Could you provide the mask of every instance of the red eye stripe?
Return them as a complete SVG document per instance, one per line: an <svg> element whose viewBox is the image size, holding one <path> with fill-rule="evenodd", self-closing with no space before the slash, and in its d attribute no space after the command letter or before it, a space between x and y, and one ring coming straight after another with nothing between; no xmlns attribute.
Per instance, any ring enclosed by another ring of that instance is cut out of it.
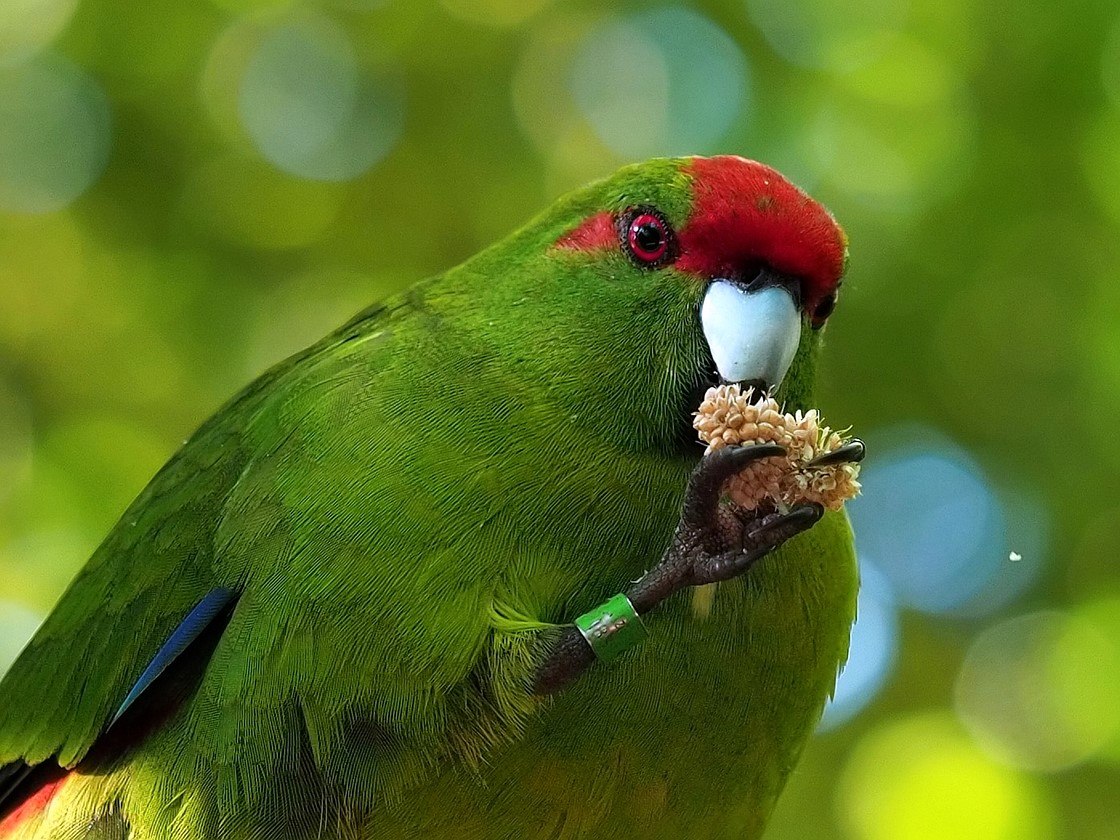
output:
<svg viewBox="0 0 1120 840"><path fill-rule="evenodd" d="M618 237L615 218L611 213L603 211L586 218L581 224L561 237L556 243L557 248L585 251L604 248L617 247Z"/></svg>
<svg viewBox="0 0 1120 840"><path fill-rule="evenodd" d="M650 269L660 268L674 261L679 253L676 235L666 218L654 207L640 204L616 215L605 211L592 215L557 240L556 247L568 250L588 251L604 249L620 249L639 267Z"/></svg>

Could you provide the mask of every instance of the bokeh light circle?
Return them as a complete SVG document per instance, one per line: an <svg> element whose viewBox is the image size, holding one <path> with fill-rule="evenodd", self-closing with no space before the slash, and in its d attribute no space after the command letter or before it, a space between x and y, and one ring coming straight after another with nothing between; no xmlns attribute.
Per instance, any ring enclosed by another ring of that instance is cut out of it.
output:
<svg viewBox="0 0 1120 840"><path fill-rule="evenodd" d="M818 93L795 110L816 114L798 131L806 137L805 163L815 179L828 188L839 190L885 219L896 221L929 205L936 198L951 194L967 178L975 155L976 139L973 95L959 69L917 39L898 36L869 62L833 81L835 89L823 97Z"/></svg>
<svg viewBox="0 0 1120 840"><path fill-rule="evenodd" d="M4 477L0 482L0 505L6 502L18 485L26 481L31 474L33 437L30 405L10 382L0 376L0 476Z"/></svg>
<svg viewBox="0 0 1120 840"><path fill-rule="evenodd" d="M209 0L212 4L224 10L237 13L258 13L272 11L290 6L294 3L294 0Z"/></svg>
<svg viewBox="0 0 1120 840"><path fill-rule="evenodd" d="M1111 30L1102 51L1101 69L1103 85L1115 107L1120 108L1120 17L1118 17Z"/></svg>
<svg viewBox="0 0 1120 840"><path fill-rule="evenodd" d="M3 0L0 4L0 65L11 64L24 61L55 39L70 20L78 4L78 0Z"/></svg>
<svg viewBox="0 0 1120 840"><path fill-rule="evenodd" d="M776 52L788 61L802 66L844 72L873 60L905 22L909 3L889 0L830 0L812 3L791 3L784 0L747 0L746 5L750 17Z"/></svg>
<svg viewBox="0 0 1120 840"><path fill-rule="evenodd" d="M111 120L108 100L98 84L73 64L56 57L46 57L15 67L0 69L0 112L8 129L0 133L0 209L26 213L44 213L64 208L87 190L100 176L108 161L111 137Z"/></svg>
<svg viewBox="0 0 1120 840"><path fill-rule="evenodd" d="M994 757L1020 768L1045 771L1058 770L1085 760L1120 731L1120 651L1115 643L1084 619L1050 610L1012 619L988 629L973 642L963 663L954 689L957 713L981 745Z"/></svg>
<svg viewBox="0 0 1120 840"><path fill-rule="evenodd" d="M853 717L870 702L882 687L894 666L897 654L899 632L897 611L888 580L867 558L860 557L860 588L857 607L857 617L852 629L849 656L838 679L834 695L826 708L820 727L821 732L837 726Z"/></svg>
<svg viewBox="0 0 1120 840"><path fill-rule="evenodd" d="M256 249L285 249L305 247L321 238L335 220L341 208L343 187L339 184L292 177L258 160L229 155L210 161L192 171L183 193L182 210L198 227L207 231L215 238Z"/></svg>
<svg viewBox="0 0 1120 840"><path fill-rule="evenodd" d="M1101 114L1085 136L1082 152L1082 162L1086 181L1099 205L1115 224L1120 224L1120 110L1108 109Z"/></svg>
<svg viewBox="0 0 1120 840"><path fill-rule="evenodd" d="M0 599L0 677L5 673L42 622L43 616L21 604L11 601Z"/></svg>
<svg viewBox="0 0 1120 840"><path fill-rule="evenodd" d="M473 23L502 28L517 26L540 12L555 0L441 0L443 7L456 16Z"/></svg>
<svg viewBox="0 0 1120 840"><path fill-rule="evenodd" d="M1044 790L1033 779L990 760L946 714L934 713L891 721L862 739L853 751L843 771L837 791L837 807L854 840L943 840L960 837L969 840L1048 840L1055 836L1053 810Z"/></svg>
<svg viewBox="0 0 1120 840"><path fill-rule="evenodd" d="M604 176L617 167L620 158L600 140L572 98L569 79L573 51L600 21L599 17L566 9L564 14L557 12L542 16L540 23L528 33L511 80L510 90L514 114L519 128L540 153L545 165L541 180L542 200L547 200L579 184Z"/></svg>
<svg viewBox="0 0 1120 840"><path fill-rule="evenodd" d="M996 534L989 535L989 542L993 547L993 554L987 556L980 573L980 585L968 599L953 610L954 615L973 618L991 614L1010 605L1036 584L1049 559L1050 524L1050 510L1032 488L1001 488L998 498L1004 526L1004 545L996 546Z"/></svg>
<svg viewBox="0 0 1120 840"><path fill-rule="evenodd" d="M572 60L570 82L574 102L603 142L620 157L635 159L660 155L698 154L711 151L749 104L751 71L738 45L712 21L683 7L668 7L609 21L591 30L576 50Z"/></svg>
<svg viewBox="0 0 1120 840"><path fill-rule="evenodd" d="M1008 560L1005 514L997 497L981 468L965 451L931 431L917 429L905 434L911 439L905 445L880 453L861 475L862 495L848 505L860 555L872 558L888 579L900 603L928 613L949 613L967 604L980 611L984 605L971 603L1000 574L1021 574Z"/></svg>
<svg viewBox="0 0 1120 840"><path fill-rule="evenodd" d="M1077 607L1073 612L1076 617L1086 622L1099 631L1104 638L1110 640L1113 645L1120 649L1120 595L1108 595L1101 597L1097 597ZM1120 763L1120 728L1117 728L1110 740L1100 751L1094 754L1094 759L1104 759L1115 765Z"/></svg>
<svg viewBox="0 0 1120 840"><path fill-rule="evenodd" d="M336 181L354 179L383 158L393 148L403 129L404 99L395 83L386 78L375 78L361 68L345 30L325 18L308 17L279 24L261 40L245 69L238 96L238 109L250 138L263 156L282 170L308 179Z"/></svg>

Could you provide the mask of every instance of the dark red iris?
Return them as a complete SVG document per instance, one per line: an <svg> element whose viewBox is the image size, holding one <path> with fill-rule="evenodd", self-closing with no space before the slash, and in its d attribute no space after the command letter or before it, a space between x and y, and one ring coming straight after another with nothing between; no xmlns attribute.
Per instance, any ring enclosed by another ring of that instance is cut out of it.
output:
<svg viewBox="0 0 1120 840"><path fill-rule="evenodd" d="M668 224L660 214L647 209L639 209L632 212L629 222L625 229L626 245L633 258L641 264L648 266L658 265L666 261L670 254L671 234Z"/></svg>

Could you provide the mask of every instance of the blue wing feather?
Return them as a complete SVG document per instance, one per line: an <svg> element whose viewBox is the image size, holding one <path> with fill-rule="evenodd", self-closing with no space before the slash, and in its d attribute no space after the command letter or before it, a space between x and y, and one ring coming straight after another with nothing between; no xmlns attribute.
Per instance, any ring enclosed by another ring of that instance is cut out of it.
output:
<svg viewBox="0 0 1120 840"><path fill-rule="evenodd" d="M236 600L237 594L233 589L217 588L207 594L187 615L157 652L122 702L105 731L109 732L128 710L144 693L214 622ZM0 817L10 810L13 802L17 803L28 779L38 770L51 767L60 772L56 762L45 762L34 765L19 760L0 766Z"/></svg>
<svg viewBox="0 0 1120 840"><path fill-rule="evenodd" d="M159 650L130 690L110 722L109 729L115 724L142 694L211 623L220 614L232 603L236 596L235 591L225 588L216 588L207 594L184 619Z"/></svg>

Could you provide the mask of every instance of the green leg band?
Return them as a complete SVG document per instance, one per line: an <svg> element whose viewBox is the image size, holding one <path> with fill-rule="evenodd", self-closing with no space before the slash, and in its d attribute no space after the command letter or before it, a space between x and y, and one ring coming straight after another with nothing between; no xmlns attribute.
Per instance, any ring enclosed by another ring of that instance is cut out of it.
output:
<svg viewBox="0 0 1120 840"><path fill-rule="evenodd" d="M593 650L597 658L603 661L609 661L645 638L646 630L643 623L625 594L619 593L601 605L577 618L574 623Z"/></svg>

